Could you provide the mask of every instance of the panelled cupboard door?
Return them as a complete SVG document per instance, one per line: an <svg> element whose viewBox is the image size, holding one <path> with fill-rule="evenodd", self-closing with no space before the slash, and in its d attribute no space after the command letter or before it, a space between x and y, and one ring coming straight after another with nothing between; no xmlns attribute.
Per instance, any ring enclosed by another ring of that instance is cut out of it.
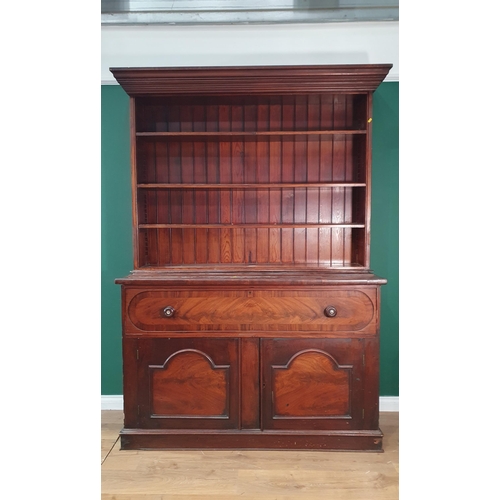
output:
<svg viewBox="0 0 500 500"><path fill-rule="evenodd" d="M144 428L229 429L238 427L239 368L238 363L238 339L176 339L164 338L162 339L138 339L138 385L141 389L138 394L138 425Z"/></svg>
<svg viewBox="0 0 500 500"><path fill-rule="evenodd" d="M262 407L263 429L304 430L353 430L363 428L363 345L360 339L290 339L262 339Z"/></svg>

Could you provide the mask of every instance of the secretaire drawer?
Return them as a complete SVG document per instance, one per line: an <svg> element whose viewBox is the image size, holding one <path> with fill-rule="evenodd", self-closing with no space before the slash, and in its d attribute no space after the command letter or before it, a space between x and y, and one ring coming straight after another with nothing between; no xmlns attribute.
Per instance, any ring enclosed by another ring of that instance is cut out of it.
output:
<svg viewBox="0 0 500 500"><path fill-rule="evenodd" d="M202 331L263 332L298 332L302 331L323 332L357 332L365 334L376 334L378 318L376 289L370 288L364 289L306 290L176 290L163 290L126 289L125 294L125 313L127 330L150 332L198 332Z"/></svg>

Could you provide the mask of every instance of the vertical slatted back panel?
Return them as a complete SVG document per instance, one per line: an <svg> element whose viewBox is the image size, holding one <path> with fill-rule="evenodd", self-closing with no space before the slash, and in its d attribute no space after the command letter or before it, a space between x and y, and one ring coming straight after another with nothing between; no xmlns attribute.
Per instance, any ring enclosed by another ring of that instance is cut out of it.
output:
<svg viewBox="0 0 500 500"><path fill-rule="evenodd" d="M217 265L306 266L339 267L364 264L365 231L361 228L336 227L332 224L366 223L365 187L335 186L322 187L317 184L331 182L366 182L366 122L367 94L317 94L289 96L137 98L136 115L137 145L137 218L139 226L139 266ZM359 133L324 133L330 131L354 131ZM294 187L279 184L299 184Z"/></svg>

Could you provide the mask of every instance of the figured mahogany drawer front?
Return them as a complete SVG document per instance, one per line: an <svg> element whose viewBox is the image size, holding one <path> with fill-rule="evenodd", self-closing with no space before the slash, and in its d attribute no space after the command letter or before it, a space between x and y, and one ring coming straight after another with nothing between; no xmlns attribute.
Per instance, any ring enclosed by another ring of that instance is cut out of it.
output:
<svg viewBox="0 0 500 500"><path fill-rule="evenodd" d="M172 291L163 290L143 291L130 289L125 293L127 321L133 330L159 332L165 331L174 332L220 331L263 332L291 331L357 332L365 334L377 334L376 290L372 289L358 290L298 290L292 291L280 290Z"/></svg>

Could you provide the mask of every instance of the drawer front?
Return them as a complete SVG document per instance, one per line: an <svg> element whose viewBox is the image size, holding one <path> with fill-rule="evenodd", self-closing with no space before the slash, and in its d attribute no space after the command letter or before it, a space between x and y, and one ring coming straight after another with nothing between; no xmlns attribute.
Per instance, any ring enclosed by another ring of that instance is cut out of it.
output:
<svg viewBox="0 0 500 500"><path fill-rule="evenodd" d="M361 289L324 290L227 290L223 291L163 290L127 290L125 296L126 315L128 326L135 330L147 332L198 332L202 331L233 332L307 332L359 332L365 334L376 334L378 321L376 289Z"/></svg>

